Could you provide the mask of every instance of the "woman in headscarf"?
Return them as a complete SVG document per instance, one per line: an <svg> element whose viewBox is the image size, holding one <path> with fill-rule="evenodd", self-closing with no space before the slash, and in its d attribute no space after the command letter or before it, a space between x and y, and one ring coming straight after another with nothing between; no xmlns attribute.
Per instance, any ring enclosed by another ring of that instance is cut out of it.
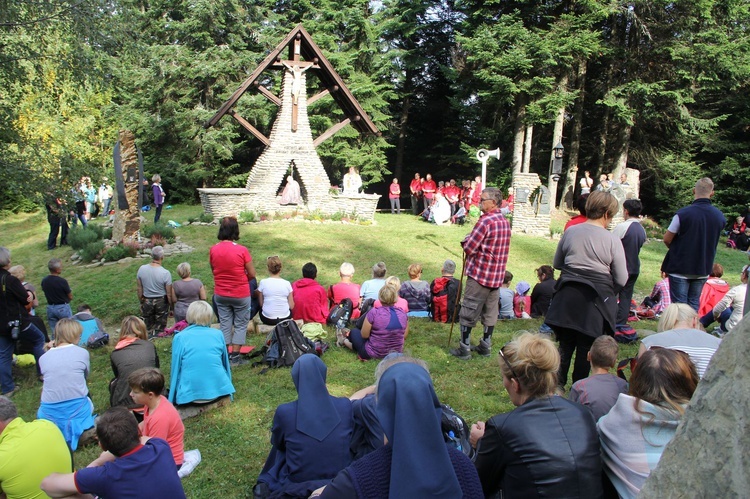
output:
<svg viewBox="0 0 750 499"><path fill-rule="evenodd" d="M271 437L272 447L255 489L267 489L271 498L308 497L316 489L325 485L341 470L347 467L352 459L350 448L353 426L351 402L346 398L332 397L325 386L327 368L321 359L313 354L304 354L296 361L291 372L293 381L298 394L298 400L280 405L274 416Z"/></svg>
<svg viewBox="0 0 750 499"><path fill-rule="evenodd" d="M381 377L377 389L377 416L387 439L387 445L363 457L341 472L322 492L316 491L312 497L319 493L321 498L440 498L484 498L476 470L470 460L462 452L447 446L443 438L441 427L441 408L429 375L424 368L412 363L399 363L389 368Z"/></svg>

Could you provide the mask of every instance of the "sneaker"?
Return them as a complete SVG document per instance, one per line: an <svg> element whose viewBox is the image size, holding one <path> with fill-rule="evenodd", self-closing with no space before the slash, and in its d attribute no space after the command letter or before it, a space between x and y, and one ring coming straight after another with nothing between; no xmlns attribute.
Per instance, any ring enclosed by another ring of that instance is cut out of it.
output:
<svg viewBox="0 0 750 499"><path fill-rule="evenodd" d="M337 328L336 331L336 339L337 337L336 345L339 347L345 346L345 342L347 338L349 333L349 329L343 328Z"/></svg>
<svg viewBox="0 0 750 499"><path fill-rule="evenodd" d="M450 350L450 354L462 360L467 360L471 359L471 349L470 345L463 343L459 341L459 345L458 348Z"/></svg>
<svg viewBox="0 0 750 499"><path fill-rule="evenodd" d="M490 356L491 354L491 342L483 340L482 338L476 348L476 352L480 355L486 357Z"/></svg>
<svg viewBox="0 0 750 499"><path fill-rule="evenodd" d="M722 330L720 326L716 326L712 332L713 335L719 337L717 338L722 338L726 333Z"/></svg>
<svg viewBox="0 0 750 499"><path fill-rule="evenodd" d="M14 389L8 392L2 393L2 396L9 398L9 399L13 397L15 393L19 391L20 389L20 387L19 386L15 386Z"/></svg>
<svg viewBox="0 0 750 499"><path fill-rule="evenodd" d="M249 362L249 360L242 356L238 354L238 355L230 356L229 362L231 367L239 366L245 364Z"/></svg>

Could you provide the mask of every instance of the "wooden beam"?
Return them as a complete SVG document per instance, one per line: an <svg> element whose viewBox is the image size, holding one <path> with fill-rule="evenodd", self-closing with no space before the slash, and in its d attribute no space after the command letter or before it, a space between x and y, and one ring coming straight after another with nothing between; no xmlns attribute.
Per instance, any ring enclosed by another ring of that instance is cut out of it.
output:
<svg viewBox="0 0 750 499"><path fill-rule="evenodd" d="M256 87L260 93L264 95L267 99L276 105L281 107L281 99L277 96L271 92L265 87L256 82Z"/></svg>
<svg viewBox="0 0 750 499"><path fill-rule="evenodd" d="M351 118L346 118L346 119L333 126L327 130L313 141L313 145L317 148L317 146L332 136L340 130L351 122Z"/></svg>
<svg viewBox="0 0 750 499"><path fill-rule="evenodd" d="M269 139L233 110L230 110L226 113L230 115L237 121L248 131L259 140L266 146L270 145Z"/></svg>
<svg viewBox="0 0 750 499"><path fill-rule="evenodd" d="M330 94L330 92L328 89L324 89L324 90L318 93L307 99L307 104L309 105L322 98Z"/></svg>

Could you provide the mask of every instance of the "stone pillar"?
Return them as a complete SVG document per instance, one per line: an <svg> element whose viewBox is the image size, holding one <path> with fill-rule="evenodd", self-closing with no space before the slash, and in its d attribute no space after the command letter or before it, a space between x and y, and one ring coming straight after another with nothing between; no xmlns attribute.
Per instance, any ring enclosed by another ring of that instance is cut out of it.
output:
<svg viewBox="0 0 750 499"><path fill-rule="evenodd" d="M139 200L139 189L142 181L139 172L138 156L133 133L127 130L121 130L119 134L120 152L123 180L125 187L125 198L128 205L126 209L120 209L119 194L115 189L115 216L113 226L113 240L120 242L137 239L141 222Z"/></svg>
<svg viewBox="0 0 750 499"><path fill-rule="evenodd" d="M514 206L512 225L513 232L541 236L549 236L551 200L549 190L542 185L538 175L534 173L516 173L513 178Z"/></svg>

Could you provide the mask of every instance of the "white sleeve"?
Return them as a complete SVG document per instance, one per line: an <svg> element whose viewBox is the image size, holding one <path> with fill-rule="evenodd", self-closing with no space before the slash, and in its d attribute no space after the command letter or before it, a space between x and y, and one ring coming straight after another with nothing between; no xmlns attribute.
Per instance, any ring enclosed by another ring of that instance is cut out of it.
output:
<svg viewBox="0 0 750 499"><path fill-rule="evenodd" d="M680 227L680 221L678 215L675 215L672 220L667 230L673 233L674 234L678 234Z"/></svg>

